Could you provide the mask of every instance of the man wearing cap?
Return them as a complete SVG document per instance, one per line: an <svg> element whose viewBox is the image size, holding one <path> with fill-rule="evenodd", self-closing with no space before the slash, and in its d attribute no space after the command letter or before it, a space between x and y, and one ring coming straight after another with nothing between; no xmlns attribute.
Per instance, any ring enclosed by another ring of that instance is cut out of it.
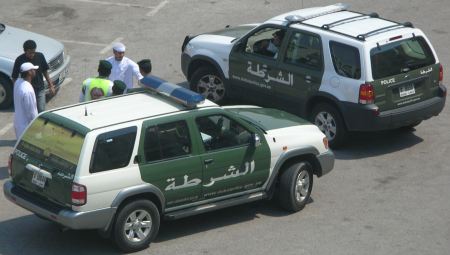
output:
<svg viewBox="0 0 450 255"><path fill-rule="evenodd" d="M26 128L33 120L38 114L37 107L36 98L34 90L31 82L36 75L36 70L38 70L39 66L36 66L29 62L24 62L20 67L20 71L21 77L16 80L14 86L14 107L15 111L14 120L14 125L16 137L18 140Z"/></svg>
<svg viewBox="0 0 450 255"><path fill-rule="evenodd" d="M125 83L119 80L115 80L113 83L112 92L112 96L120 95L124 94L124 93L126 89L127 88Z"/></svg>
<svg viewBox="0 0 450 255"><path fill-rule="evenodd" d="M82 87L79 99L80 102L93 100L108 96L110 96L112 93L113 82L108 79L108 78L111 73L112 66L111 63L105 60L99 60L98 72L99 76L95 78L89 78L84 81Z"/></svg>
<svg viewBox="0 0 450 255"><path fill-rule="evenodd" d="M48 84L48 88L49 88L52 95L55 95L55 89L52 81L49 76L48 71L49 67L44 55L40 52L36 52L37 44L32 40L26 40L23 45L24 53L16 58L11 76L14 83L19 76L19 69L23 63L29 62L36 66L39 66L34 77L31 82L35 92L38 112L41 112L45 110L46 99L44 82L43 77L44 76Z"/></svg>
<svg viewBox="0 0 450 255"><path fill-rule="evenodd" d="M112 69L111 74L108 78L112 81L117 80L121 80L126 84L128 89L133 88L133 76L138 80L142 79L143 77L139 71L139 67L135 62L128 58L124 56L125 54L125 45L121 43L115 43L113 47L113 53L114 55L106 59L108 61L112 64Z"/></svg>

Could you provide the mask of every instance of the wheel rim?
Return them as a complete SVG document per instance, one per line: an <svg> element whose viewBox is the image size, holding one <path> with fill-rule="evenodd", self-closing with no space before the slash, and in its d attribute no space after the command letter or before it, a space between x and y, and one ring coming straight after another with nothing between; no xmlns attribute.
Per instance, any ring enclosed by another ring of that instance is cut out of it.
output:
<svg viewBox="0 0 450 255"><path fill-rule="evenodd" d="M337 127L336 122L332 115L330 113L326 112L320 112L316 115L315 120L315 125L318 126L321 131L326 135L328 140L333 140L336 136Z"/></svg>
<svg viewBox="0 0 450 255"><path fill-rule="evenodd" d="M147 211L143 210L136 210L131 213L127 218L124 227L124 233L127 239L131 242L140 242L147 238L151 232L152 224L151 215Z"/></svg>
<svg viewBox="0 0 450 255"><path fill-rule="evenodd" d="M215 75L209 74L204 76L198 81L197 87L198 93L202 94L204 97L214 102L217 102L223 99L225 95L225 87L223 82L221 78Z"/></svg>
<svg viewBox="0 0 450 255"><path fill-rule="evenodd" d="M6 91L3 86L4 85L0 84L0 103L2 103L6 98Z"/></svg>
<svg viewBox="0 0 450 255"><path fill-rule="evenodd" d="M309 194L310 183L309 178L309 174L307 170L301 170L301 171L298 175L296 180L295 193L296 199L298 202L302 202L306 199Z"/></svg>

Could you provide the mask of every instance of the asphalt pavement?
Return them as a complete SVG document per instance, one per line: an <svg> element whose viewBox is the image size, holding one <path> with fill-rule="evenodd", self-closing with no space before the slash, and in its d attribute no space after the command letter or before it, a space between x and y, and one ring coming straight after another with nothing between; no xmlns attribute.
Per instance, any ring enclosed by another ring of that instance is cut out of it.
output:
<svg viewBox="0 0 450 255"><path fill-rule="evenodd" d="M419 254L450 254L450 119L449 102L439 116L424 122L411 131L398 130L382 132L353 134L349 145L335 152L337 158L334 170L324 177L315 179L311 202L300 213L287 214L273 202L265 201L239 206L176 221L164 222L156 241L147 249L136 254L331 254L335 255L362 254ZM72 60L68 82L46 106L50 109L77 102L82 80L95 75L98 61L112 55L111 44L119 40L127 46L126 56L136 61L150 57L153 64L153 74L175 83L186 82L180 67L181 45L185 36L215 30L231 25L260 22L279 14L303 7L327 5L336 2L320 0L282 0L278 1L260 0L227 1L209 0L100 0L43 0L35 1L13 0L0 0L0 22L50 36L63 42ZM103 240L93 231L60 231L55 225L39 218L7 201L0 192L0 254L118 254L108 240ZM450 50L448 44L450 29L450 0L373 1L348 1L354 10L365 12L377 12L384 18L399 21L410 21L425 32L431 41L444 67L444 84L450 76ZM0 186L7 180L7 159L15 143L12 110L1 110L0 115Z"/></svg>

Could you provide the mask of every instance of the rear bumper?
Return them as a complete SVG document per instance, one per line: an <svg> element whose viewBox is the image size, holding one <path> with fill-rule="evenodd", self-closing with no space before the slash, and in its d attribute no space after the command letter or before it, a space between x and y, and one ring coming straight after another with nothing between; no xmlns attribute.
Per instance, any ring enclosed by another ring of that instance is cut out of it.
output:
<svg viewBox="0 0 450 255"><path fill-rule="evenodd" d="M334 165L335 158L334 153L330 150L327 151L327 152L317 155L317 158L320 164L321 168L321 172L316 175L319 177L320 177L328 173L333 169Z"/></svg>
<svg viewBox="0 0 450 255"><path fill-rule="evenodd" d="M115 212L115 208L107 208L91 211L83 212L79 212L68 209L60 208L57 206L52 206L47 203L43 203L38 200L32 198L32 196L28 196L25 191L18 187L10 180L5 182L3 188L5 196L7 199L21 207L49 220L71 229L106 229L112 218Z"/></svg>
<svg viewBox="0 0 450 255"><path fill-rule="evenodd" d="M436 97L414 104L392 110L381 112L377 115L375 114L376 105L371 105L363 106L358 104L350 103L343 103L342 111L348 130L353 131L375 131L393 129L410 125L430 118L439 114L444 108L446 97L442 96L443 97Z"/></svg>

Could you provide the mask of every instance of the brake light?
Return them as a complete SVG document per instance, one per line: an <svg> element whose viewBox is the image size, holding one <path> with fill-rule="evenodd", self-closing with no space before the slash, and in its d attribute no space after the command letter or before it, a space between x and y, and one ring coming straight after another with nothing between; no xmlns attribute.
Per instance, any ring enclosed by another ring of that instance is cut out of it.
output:
<svg viewBox="0 0 450 255"><path fill-rule="evenodd" d="M9 176L13 177L12 176L12 160L13 156L11 153L10 156L8 160L8 172Z"/></svg>
<svg viewBox="0 0 450 255"><path fill-rule="evenodd" d="M401 39L402 37L402 35L398 35L400 36L396 36L389 39L389 41L398 40L396 39Z"/></svg>
<svg viewBox="0 0 450 255"><path fill-rule="evenodd" d="M444 76L443 72L443 68L442 64L440 64L439 69L439 85L443 85L443 74Z"/></svg>
<svg viewBox="0 0 450 255"><path fill-rule="evenodd" d="M72 185L71 199L73 205L80 206L86 204L87 200L87 190L85 186L80 184L74 183Z"/></svg>
<svg viewBox="0 0 450 255"><path fill-rule="evenodd" d="M359 96L359 103L364 104L370 104L374 103L375 94L374 91L372 84L366 83L367 84L362 84L360 85Z"/></svg>
<svg viewBox="0 0 450 255"><path fill-rule="evenodd" d="M327 138L328 137L324 137L323 139L323 143L325 147L325 149L329 149L329 142Z"/></svg>

